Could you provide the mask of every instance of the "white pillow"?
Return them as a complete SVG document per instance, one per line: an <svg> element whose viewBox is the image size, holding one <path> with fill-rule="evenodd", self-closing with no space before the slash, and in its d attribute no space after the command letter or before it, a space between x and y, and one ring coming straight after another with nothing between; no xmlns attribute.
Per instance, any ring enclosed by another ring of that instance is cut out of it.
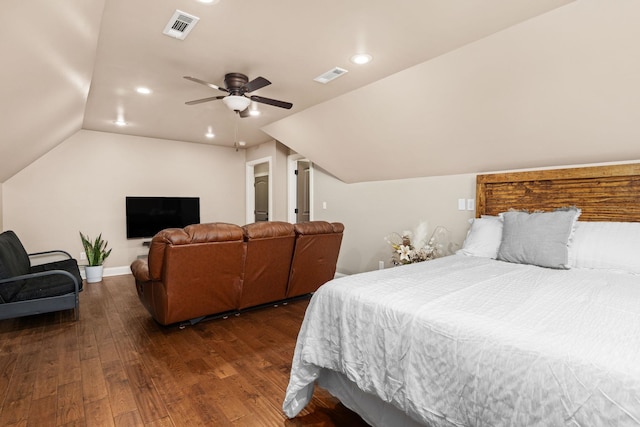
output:
<svg viewBox="0 0 640 427"><path fill-rule="evenodd" d="M626 272L640 275L640 223L630 222L578 222L571 242L569 246L569 264L572 268L601 269Z"/></svg>
<svg viewBox="0 0 640 427"><path fill-rule="evenodd" d="M496 216L483 216L483 217L470 220L471 225L462 247L458 252L469 256L483 257L496 259L502 239L502 231L503 223L501 218Z"/></svg>

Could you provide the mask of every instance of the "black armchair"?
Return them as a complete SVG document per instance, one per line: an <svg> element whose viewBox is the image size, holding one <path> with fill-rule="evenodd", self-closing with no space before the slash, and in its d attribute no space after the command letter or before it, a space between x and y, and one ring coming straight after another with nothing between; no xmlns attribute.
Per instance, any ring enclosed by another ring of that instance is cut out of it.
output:
<svg viewBox="0 0 640 427"><path fill-rule="evenodd" d="M72 258L70 254L64 251L56 250L28 254L16 234L12 231L6 231L0 234L0 320L17 317L68 309L75 309L75 319L79 318L79 293L82 289L82 280L76 260ZM62 255L65 259L31 266L31 258L46 255Z"/></svg>

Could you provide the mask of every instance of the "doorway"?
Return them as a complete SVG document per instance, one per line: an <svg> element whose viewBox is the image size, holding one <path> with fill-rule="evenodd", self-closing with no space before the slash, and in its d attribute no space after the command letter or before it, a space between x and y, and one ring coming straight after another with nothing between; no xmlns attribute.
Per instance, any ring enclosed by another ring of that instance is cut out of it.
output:
<svg viewBox="0 0 640 427"><path fill-rule="evenodd" d="M267 221L271 218L273 210L273 180L271 179L272 173L272 157L266 157L252 161L246 162L246 211L245 215L247 224L262 221Z"/></svg>
<svg viewBox="0 0 640 427"><path fill-rule="evenodd" d="M310 196L309 192L310 188L310 162L306 160L298 160L295 175L296 173L296 207L294 210L296 217L296 222L310 221Z"/></svg>
<svg viewBox="0 0 640 427"><path fill-rule="evenodd" d="M254 180L254 199L255 203L254 210L254 222L269 221L269 210L268 206L269 196L269 175L255 175Z"/></svg>
<svg viewBox="0 0 640 427"><path fill-rule="evenodd" d="M293 223L313 220L313 164L307 159L299 155L291 155L288 160L288 221Z"/></svg>

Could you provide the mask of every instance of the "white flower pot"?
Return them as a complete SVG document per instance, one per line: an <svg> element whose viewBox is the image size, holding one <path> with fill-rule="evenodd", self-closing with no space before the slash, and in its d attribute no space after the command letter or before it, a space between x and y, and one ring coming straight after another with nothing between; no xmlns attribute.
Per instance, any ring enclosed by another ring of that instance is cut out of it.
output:
<svg viewBox="0 0 640 427"><path fill-rule="evenodd" d="M85 266L85 271L86 279L87 283L94 283L102 281L103 271L103 267L104 266L101 265L97 266Z"/></svg>

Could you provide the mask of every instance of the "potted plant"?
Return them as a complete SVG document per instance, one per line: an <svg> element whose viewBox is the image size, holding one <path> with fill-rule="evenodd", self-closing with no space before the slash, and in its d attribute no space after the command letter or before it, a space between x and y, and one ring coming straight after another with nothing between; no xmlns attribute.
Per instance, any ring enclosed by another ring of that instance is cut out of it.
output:
<svg viewBox="0 0 640 427"><path fill-rule="evenodd" d="M87 283L93 283L102 281L103 269L103 262L107 259L111 252L111 249L107 249L108 242L102 239L101 234L94 240L84 235L80 232L81 239L88 263L85 267L85 271Z"/></svg>

